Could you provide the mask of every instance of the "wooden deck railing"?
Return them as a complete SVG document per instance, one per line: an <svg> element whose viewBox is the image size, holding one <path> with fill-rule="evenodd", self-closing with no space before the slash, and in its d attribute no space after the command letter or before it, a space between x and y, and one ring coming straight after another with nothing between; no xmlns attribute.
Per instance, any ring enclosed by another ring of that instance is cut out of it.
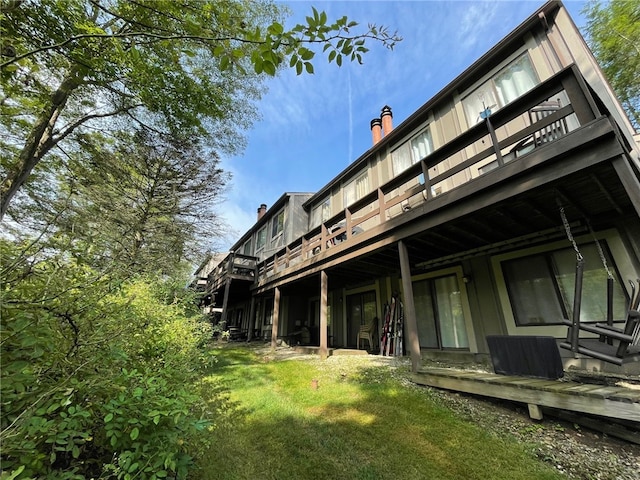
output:
<svg viewBox="0 0 640 480"><path fill-rule="evenodd" d="M256 276L258 258L242 254L231 252L225 258L208 276L209 291L214 291L222 286L223 283L230 277L243 280L256 281L257 275Z"/></svg>

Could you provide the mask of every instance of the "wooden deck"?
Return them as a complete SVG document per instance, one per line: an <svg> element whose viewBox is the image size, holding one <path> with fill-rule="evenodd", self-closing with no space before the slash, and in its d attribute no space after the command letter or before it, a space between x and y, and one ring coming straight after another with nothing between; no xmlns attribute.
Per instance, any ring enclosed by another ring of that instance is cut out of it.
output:
<svg viewBox="0 0 640 480"><path fill-rule="evenodd" d="M579 383L562 380L552 380L524 377L500 375L490 373L442 368L425 368L413 375L413 381L417 384L524 403L528 405L531 418L542 419L542 407L544 407L619 420L636 427L633 429L640 432L640 390L622 387Z"/></svg>

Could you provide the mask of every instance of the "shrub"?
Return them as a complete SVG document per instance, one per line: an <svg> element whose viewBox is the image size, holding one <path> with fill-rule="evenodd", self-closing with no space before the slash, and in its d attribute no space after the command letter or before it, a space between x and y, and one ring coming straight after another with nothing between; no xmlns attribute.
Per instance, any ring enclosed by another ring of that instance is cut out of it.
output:
<svg viewBox="0 0 640 480"><path fill-rule="evenodd" d="M183 478L191 464L192 453L202 448L215 415L225 408L221 395L199 395L201 388L212 388L198 383L200 374L212 359L203 347L211 337L210 326L193 314L184 298L172 297L171 302L157 292L167 291L160 279L146 278L123 282L81 264L73 259L59 256L28 259L9 243L3 242L0 253L6 266L2 271L2 297L0 317L2 356L0 392L2 397L0 422L2 447L1 479L33 477L59 479L102 477L148 479L171 477Z"/></svg>

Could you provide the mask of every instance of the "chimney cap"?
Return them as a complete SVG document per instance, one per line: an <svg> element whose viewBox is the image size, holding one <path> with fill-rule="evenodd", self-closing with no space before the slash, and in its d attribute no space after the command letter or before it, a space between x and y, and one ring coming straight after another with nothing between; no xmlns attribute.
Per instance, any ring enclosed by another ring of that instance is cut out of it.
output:
<svg viewBox="0 0 640 480"><path fill-rule="evenodd" d="M380 118L375 118L370 121L371 128L372 128L376 126L381 126L382 124L382 122Z"/></svg>
<svg viewBox="0 0 640 480"><path fill-rule="evenodd" d="M385 105L381 110L381 116L385 116L388 115L393 116L391 108L387 105Z"/></svg>

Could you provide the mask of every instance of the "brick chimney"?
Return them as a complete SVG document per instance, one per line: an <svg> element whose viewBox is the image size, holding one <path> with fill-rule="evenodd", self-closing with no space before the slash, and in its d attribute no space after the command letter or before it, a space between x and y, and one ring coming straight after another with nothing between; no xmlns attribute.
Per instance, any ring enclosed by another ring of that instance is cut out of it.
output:
<svg viewBox="0 0 640 480"><path fill-rule="evenodd" d="M257 210L257 221L258 221L263 217L267 210L267 205L265 204L261 204L259 208Z"/></svg>
<svg viewBox="0 0 640 480"><path fill-rule="evenodd" d="M372 120L371 121L371 129L372 133L373 145L376 145L382 138L382 122L380 118L376 118Z"/></svg>
<svg viewBox="0 0 640 480"><path fill-rule="evenodd" d="M389 106L385 105L381 111L381 115L382 127L384 136L389 134L393 128L392 121L392 112Z"/></svg>

